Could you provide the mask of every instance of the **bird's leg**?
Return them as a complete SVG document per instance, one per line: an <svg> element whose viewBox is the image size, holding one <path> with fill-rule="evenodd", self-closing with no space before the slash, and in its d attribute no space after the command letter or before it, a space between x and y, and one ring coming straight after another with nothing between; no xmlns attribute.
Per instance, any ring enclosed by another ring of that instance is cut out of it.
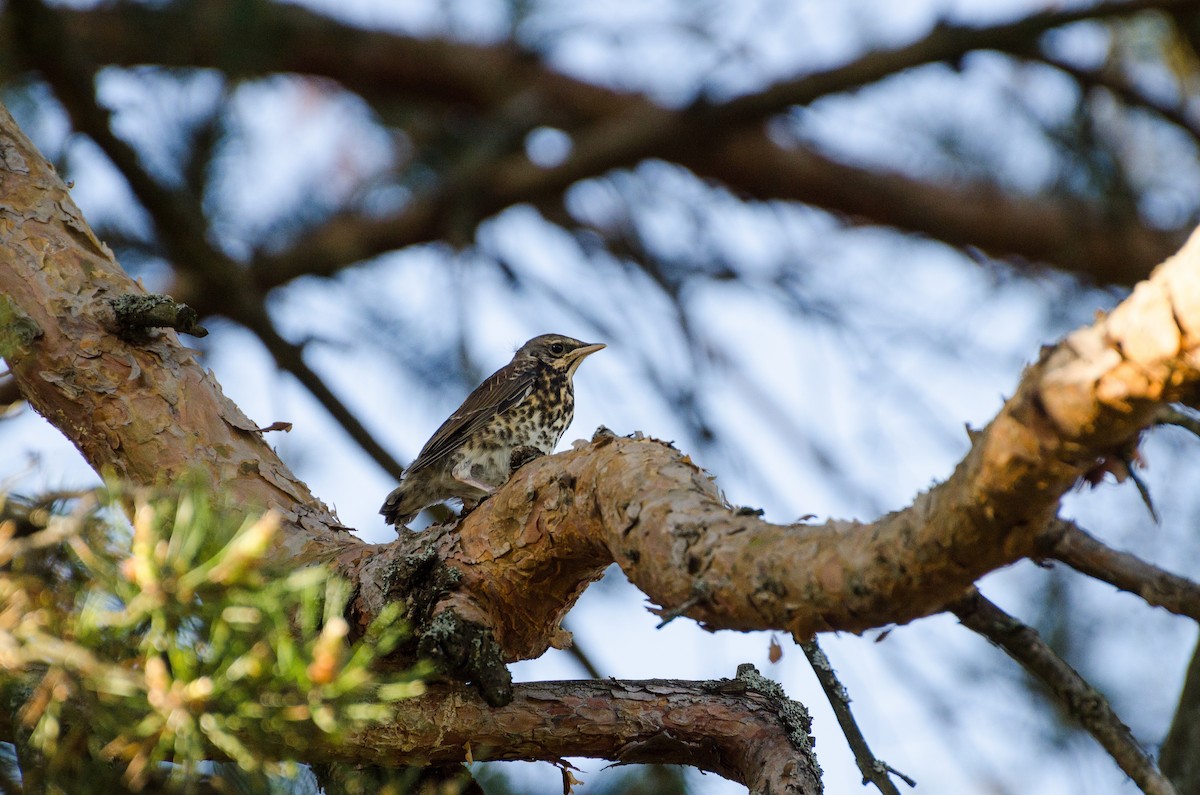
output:
<svg viewBox="0 0 1200 795"><path fill-rule="evenodd" d="M464 484L478 489L482 491L487 495L491 495L496 491L496 487L481 480L473 473L471 464L469 460L463 460L454 466L451 472L452 476L458 481Z"/></svg>
<svg viewBox="0 0 1200 795"><path fill-rule="evenodd" d="M528 462L545 455L541 450L535 447L527 445L521 445L513 449L510 455L509 470L510 475Z"/></svg>

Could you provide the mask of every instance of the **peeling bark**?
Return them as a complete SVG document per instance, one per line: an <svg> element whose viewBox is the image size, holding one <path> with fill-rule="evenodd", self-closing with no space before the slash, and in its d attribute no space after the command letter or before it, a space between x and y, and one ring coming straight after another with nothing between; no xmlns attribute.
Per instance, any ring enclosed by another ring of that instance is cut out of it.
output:
<svg viewBox="0 0 1200 795"><path fill-rule="evenodd" d="M105 298L137 290L81 220L63 187L5 116L3 194L8 198L0 230L7 265L1 286L43 336L10 357L22 393L77 444L92 464L141 483L180 475L192 465L203 466L223 489L244 493L247 504L273 504L293 519L287 554L299 562L334 558L357 585L359 614L364 621L401 594L389 585L402 558L425 548L462 576L432 613L451 608L462 618L493 629L507 659L529 658L568 640L559 623L583 589L614 559L651 598L714 629L783 629L803 640L823 630L859 631L928 615L964 593L980 575L1045 549L1044 533L1061 495L1107 456L1135 441L1157 404L1178 397L1196 381L1200 336L1200 242L1196 236L1108 317L1074 333L1028 368L1016 392L947 481L917 498L912 505L869 524L834 520L821 525L777 526L731 510L706 474L678 452L653 441L601 439L590 447L532 462L460 525L373 549L332 531L337 519L296 480L170 331L135 349L114 337Z"/></svg>
<svg viewBox="0 0 1200 795"><path fill-rule="evenodd" d="M172 331L149 332L146 342L134 346L122 341L110 299L145 292L115 263L111 251L95 237L58 177L0 105L0 290L7 313L0 309L0 349L24 398L73 442L93 468L139 484L169 483L199 470L214 488L235 492L247 506L275 507L293 524L315 532L290 535L285 544L304 542L289 552L312 554L309 544L338 522L330 509L312 495L262 439L255 424L229 399Z"/></svg>
<svg viewBox="0 0 1200 795"><path fill-rule="evenodd" d="M414 764L450 764L468 759L538 759L546 747L554 747L560 756L598 757L622 763L661 763L666 759L700 768L740 782L754 792L821 793L820 769L813 755L807 715L799 705L756 690L752 668L731 679L708 682L683 682L663 680L533 683L518 685L511 705L491 709L473 693L459 688L442 688L429 695L401 703L396 721L367 731L354 738L355 755L349 761L394 765L399 758ZM345 750L331 747L330 756L336 758Z"/></svg>
<svg viewBox="0 0 1200 795"><path fill-rule="evenodd" d="M1162 403L1190 394L1200 374L1200 234L1109 315L1045 351L949 479L917 498L911 506L868 524L836 520L819 525L773 525L724 504L712 479L685 456L659 441L602 437L575 450L528 463L499 492L462 521L374 548L344 534L334 515L296 479L171 330L151 332L145 344L132 345L120 340L108 298L140 291L91 232L60 181L0 106L0 345L22 395L76 444L92 466L138 483L156 483L201 468L214 485L247 505L274 506L288 518L280 553L295 564L332 559L356 586L355 618L366 621L389 600L408 598L425 586L425 610L433 620L446 612L490 630L506 659L529 657L568 640L559 623L581 591L614 559L652 599L713 629L785 629L801 640L825 629L853 631L910 620L944 608L988 571L1053 547L1045 534L1062 494L1108 457L1130 448ZM403 703L394 724L335 752L355 761L455 761L443 741L483 743L502 750L501 758L549 758L577 754L626 760L682 761L753 782L800 781L795 765L754 756L772 747L767 740L729 749L735 735L754 736L744 703L721 718L718 687L696 703L674 695L682 685L606 682L560 688L522 685L510 705L491 712L460 694ZM616 748L595 739L605 729L643 731Z"/></svg>

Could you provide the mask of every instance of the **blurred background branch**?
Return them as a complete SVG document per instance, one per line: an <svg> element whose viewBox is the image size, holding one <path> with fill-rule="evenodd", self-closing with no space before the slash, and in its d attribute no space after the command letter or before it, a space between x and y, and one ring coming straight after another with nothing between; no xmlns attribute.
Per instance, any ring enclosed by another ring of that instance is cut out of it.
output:
<svg viewBox="0 0 1200 795"><path fill-rule="evenodd" d="M949 610L966 626L994 643L1039 679L1070 714L1083 725L1108 752L1126 774L1148 795L1175 795L1177 789L1159 770L1153 758L1142 749L1124 724L1112 710L1106 699L1064 661L1040 638L1035 630L1010 616L975 590L962 600L950 606Z"/></svg>
<svg viewBox="0 0 1200 795"><path fill-rule="evenodd" d="M373 511L437 421L524 339L551 329L610 343L609 359L580 380L577 437L601 423L674 440L717 476L728 497L786 523L811 513L874 518L949 473L969 444L961 425L988 419L1039 346L1106 309L1174 249L1200 217L1199 3L1180 0L1109 2L1046 10L1032 3L982 3L948 17L944 3L669 2L623 4L615 14L535 0L342 5L232 0L44 6L32 0L9 0L0 12L0 92L23 126L55 161L91 222L134 276L200 311L213 334L194 343L235 399L262 421L297 419L297 431L276 441L282 456L366 535L384 539ZM1163 527L1151 531L1132 488L1106 486L1067 498L1063 512L1079 522L1053 556L1091 576L1019 566L990 578L986 589L1036 627L1046 645L1102 691L1144 746L1155 750L1175 715L1162 766L1180 785L1187 710L1197 673L1181 688L1195 638L1194 583L1179 576L1200 561L1196 516L1194 438L1158 428L1139 451ZM1069 714L1046 707L1041 686L970 649L935 618L890 634L881 646L843 637L825 643L858 698L857 715L874 747L932 791L1123 792ZM587 655L522 664L525 677L594 675L715 677L762 653L763 638L711 637L678 620L659 633L633 619L644 599L614 573L588 592L571 621ZM94 478L19 402L12 379L0 375L0 476L35 494ZM559 777L517 772L481 776L492 792L559 788ZM646 778L701 792L713 782L659 770ZM1094 578L1130 589L1186 618L1150 610ZM792 692L808 680L786 655L776 669ZM1144 686L1145 648L1170 679ZM636 791L636 777L613 778L613 791ZM1000 744L980 726L1010 726ZM852 759L825 765L858 776ZM1042 759L1035 782L1023 759ZM971 695L981 679L993 697Z"/></svg>

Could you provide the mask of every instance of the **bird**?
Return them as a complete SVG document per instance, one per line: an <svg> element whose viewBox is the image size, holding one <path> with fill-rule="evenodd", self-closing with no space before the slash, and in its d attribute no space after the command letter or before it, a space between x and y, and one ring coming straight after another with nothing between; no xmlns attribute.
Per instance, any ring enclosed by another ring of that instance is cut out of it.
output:
<svg viewBox="0 0 1200 795"><path fill-rule="evenodd" d="M389 494L380 510L386 522L399 528L408 524L422 509L452 498L461 498L466 506L491 494L506 481L513 469L533 457L551 453L574 416L573 375L586 357L606 347L604 343L587 343L561 334L546 334L530 339L516 351L511 361L483 381L436 431L402 475L399 485Z"/></svg>

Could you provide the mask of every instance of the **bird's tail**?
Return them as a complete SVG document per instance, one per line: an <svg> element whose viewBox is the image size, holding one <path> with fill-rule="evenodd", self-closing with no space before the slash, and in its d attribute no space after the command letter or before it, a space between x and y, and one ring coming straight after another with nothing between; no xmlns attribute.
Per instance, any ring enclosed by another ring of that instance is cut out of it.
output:
<svg viewBox="0 0 1200 795"><path fill-rule="evenodd" d="M379 512L385 519L385 523L399 528L408 524L416 515L405 503L405 491L402 484L392 491L387 497Z"/></svg>

